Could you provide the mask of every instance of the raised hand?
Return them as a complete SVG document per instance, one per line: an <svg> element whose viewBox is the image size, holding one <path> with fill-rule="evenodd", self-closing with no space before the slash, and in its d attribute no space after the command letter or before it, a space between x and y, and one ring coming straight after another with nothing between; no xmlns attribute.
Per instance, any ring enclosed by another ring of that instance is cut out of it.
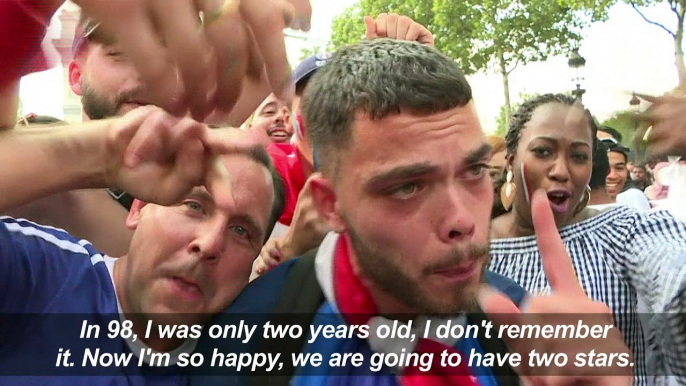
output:
<svg viewBox="0 0 686 386"><path fill-rule="evenodd" d="M651 128L644 138L648 145L648 150L650 154L661 155L670 155L686 157L686 91L680 90L674 95L668 95L657 97L639 94L637 96L653 104L649 110L641 116Z"/></svg>
<svg viewBox="0 0 686 386"><path fill-rule="evenodd" d="M588 297L578 281L569 255L559 235L547 196L544 191L537 191L532 197L532 215L544 271L553 292L547 296L535 296L530 299L525 310L520 309L508 298L501 294L491 290L485 290L480 297L481 307L497 325L536 325L541 326L576 325L580 319L585 326L613 325L612 311L603 303L594 301ZM504 339L511 351L522 355L522 366L515 369L525 381L535 385L570 385L580 382L602 385L632 385L631 367L621 367L617 365L605 367L575 365L576 354L589 354L593 349L596 353L619 354L631 354L617 327L611 327L605 339L543 339ZM528 357L532 350L543 354L562 353L568 357L566 366L529 366Z"/></svg>
<svg viewBox="0 0 686 386"><path fill-rule="evenodd" d="M422 44L434 47L434 38L432 33L424 26L418 23L406 16L400 16L394 13L381 13L375 21L371 16L366 16L364 19L366 27L366 37L370 40L378 38L389 38L399 40L416 41Z"/></svg>
<svg viewBox="0 0 686 386"><path fill-rule="evenodd" d="M246 77L266 80L273 92L283 99L289 99L295 90L289 81L291 70L288 64L282 30L293 22L296 15L300 28L309 28L312 7L307 0L74 0L87 14L101 23L99 28L103 28L118 39L150 89L150 97L156 104L177 115L184 115L188 110L196 120L202 120L217 109L224 114L228 113L239 98Z"/></svg>
<svg viewBox="0 0 686 386"><path fill-rule="evenodd" d="M308 179L299 195L292 222L286 234L282 237L268 240L254 265L254 277L263 274L280 263L299 256L319 246L330 229L327 223L319 214L312 198L311 181L316 178L322 177L320 173L314 173Z"/></svg>
<svg viewBox="0 0 686 386"><path fill-rule="evenodd" d="M211 130L205 125L188 118L177 118L157 107L147 106L135 110L116 120L112 124L107 142L108 153L107 185L119 188L144 201L165 205L175 204L195 186L204 185L221 205L222 198L230 198L231 187L228 186L227 171L219 160L219 155L250 149L256 145L248 135L236 129Z"/></svg>

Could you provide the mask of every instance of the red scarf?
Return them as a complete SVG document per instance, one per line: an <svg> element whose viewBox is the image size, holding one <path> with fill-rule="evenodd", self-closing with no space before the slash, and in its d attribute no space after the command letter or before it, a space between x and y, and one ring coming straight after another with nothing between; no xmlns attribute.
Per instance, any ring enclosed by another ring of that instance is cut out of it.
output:
<svg viewBox="0 0 686 386"><path fill-rule="evenodd" d="M338 239L335 247L333 260L334 280L333 284L336 303L339 311L349 325L367 325L372 316L378 315L378 309L368 290L353 270L349 250L349 243L347 235L342 235ZM459 352L457 350L440 342L424 338L420 338L415 348L414 353L433 353L433 360L429 371L423 372L416 366L405 367L401 376L403 386L424 386L428 385L439 386L478 386L476 379L470 372L466 364L468 358L463 354L460 365L453 367L441 367L440 353L446 351L450 354Z"/></svg>

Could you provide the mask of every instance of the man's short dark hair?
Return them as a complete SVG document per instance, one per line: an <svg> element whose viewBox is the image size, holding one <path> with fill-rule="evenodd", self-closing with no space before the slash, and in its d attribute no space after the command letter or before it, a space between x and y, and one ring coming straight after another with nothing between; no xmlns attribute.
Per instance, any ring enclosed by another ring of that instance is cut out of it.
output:
<svg viewBox="0 0 686 386"><path fill-rule="evenodd" d="M630 149L624 146L617 140L613 138L613 139L604 138L599 141L604 144L608 152L614 152L619 153L623 155L625 160L625 163L628 162L629 158Z"/></svg>
<svg viewBox="0 0 686 386"><path fill-rule="evenodd" d="M602 126L598 127L598 131L600 131L606 133L610 135L616 140L621 143L623 138L623 136L616 130L615 129L608 126Z"/></svg>
<svg viewBox="0 0 686 386"><path fill-rule="evenodd" d="M248 158L265 167L269 171L273 185L273 190L274 196L271 208L271 212L269 222L266 230L264 242L268 239L272 232L285 207L285 201L284 184L281 177L276 170L268 153L264 147L257 146L244 153Z"/></svg>
<svg viewBox="0 0 686 386"><path fill-rule="evenodd" d="M607 149L603 143L598 143L596 148L593 153L592 172L589 184L590 190L604 189L606 185L606 179L610 170L609 159L607 153Z"/></svg>
<svg viewBox="0 0 686 386"><path fill-rule="evenodd" d="M362 112L372 120L379 120L391 114L398 114L403 110L416 114L427 115L466 105L472 98L471 89L463 73L453 60L434 49L418 43L385 39L377 39L370 41L364 41L339 49L327 63L310 80L303 96L303 109L309 137L324 172L337 173L338 155L349 146L352 138L352 126L357 113Z"/></svg>

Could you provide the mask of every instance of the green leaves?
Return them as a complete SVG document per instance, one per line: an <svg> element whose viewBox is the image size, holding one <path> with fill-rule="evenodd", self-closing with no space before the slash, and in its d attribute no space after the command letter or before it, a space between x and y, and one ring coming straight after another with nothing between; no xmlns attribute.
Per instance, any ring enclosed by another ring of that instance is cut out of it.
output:
<svg viewBox="0 0 686 386"><path fill-rule="evenodd" d="M394 12L408 16L430 29L436 35L436 47L456 60L467 74L495 68L499 73L502 67L509 73L516 65L545 59L549 56L568 52L579 45L581 39L580 30L597 17L601 17L603 13L587 7L595 7L607 0L460 0L362 0L334 20L332 41L335 47L358 41L364 33L362 18L366 15L376 16L382 12Z"/></svg>

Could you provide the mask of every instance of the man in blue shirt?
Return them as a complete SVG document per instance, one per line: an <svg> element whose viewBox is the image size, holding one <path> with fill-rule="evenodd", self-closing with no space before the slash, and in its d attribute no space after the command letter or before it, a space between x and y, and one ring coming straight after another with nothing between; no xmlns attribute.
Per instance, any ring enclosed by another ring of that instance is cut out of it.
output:
<svg viewBox="0 0 686 386"><path fill-rule="evenodd" d="M88 241L75 239L61 230L7 217L0 219L0 345L0 383L39 384L79 384L184 383L184 359L193 351L202 323L229 305L247 283L253 261L282 211L284 199L279 179L265 150L237 130L213 130L188 118L177 118L149 105L135 110L121 118L94 122L78 127L10 131L4 134L0 144L2 157L0 211L65 189L122 188L136 196L126 224L134 233L129 253L116 259L97 252ZM188 326L188 331L165 337L160 329L169 324ZM109 356L121 357L120 365L108 365Z"/></svg>

